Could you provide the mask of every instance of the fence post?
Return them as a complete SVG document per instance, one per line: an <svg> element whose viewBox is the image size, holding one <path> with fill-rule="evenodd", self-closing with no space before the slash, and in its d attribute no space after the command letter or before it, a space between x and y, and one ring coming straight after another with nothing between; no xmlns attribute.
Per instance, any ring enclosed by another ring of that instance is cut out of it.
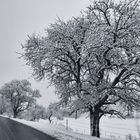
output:
<svg viewBox="0 0 140 140"><path fill-rule="evenodd" d="M68 130L68 119L66 119L66 130Z"/></svg>

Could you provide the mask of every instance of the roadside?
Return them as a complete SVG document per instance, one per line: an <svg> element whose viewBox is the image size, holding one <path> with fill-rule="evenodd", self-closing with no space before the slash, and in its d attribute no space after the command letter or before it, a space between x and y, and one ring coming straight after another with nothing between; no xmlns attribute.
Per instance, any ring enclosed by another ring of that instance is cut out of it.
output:
<svg viewBox="0 0 140 140"><path fill-rule="evenodd" d="M9 118L5 118L0 116L0 140L57 140L57 139L44 133L33 128L18 122L10 119Z"/></svg>

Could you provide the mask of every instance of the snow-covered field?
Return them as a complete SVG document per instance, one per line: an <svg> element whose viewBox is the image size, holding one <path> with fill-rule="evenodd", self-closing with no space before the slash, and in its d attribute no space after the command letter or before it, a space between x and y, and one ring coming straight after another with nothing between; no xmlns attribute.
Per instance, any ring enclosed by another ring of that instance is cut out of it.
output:
<svg viewBox="0 0 140 140"><path fill-rule="evenodd" d="M62 121L58 121L54 120L53 123L53 125L50 125L47 120L41 120L38 122L33 122L17 119L15 120L25 124L26 124L42 131L49 134L61 139L62 140L94 140L96 139L89 136L89 119L84 117L82 117L76 120L72 118L66 118ZM131 119L121 120L123 119L113 118L109 118L105 117L101 119L101 124L100 128L101 132L101 137L107 138L118 139L126 139L127 137L131 135L134 138L139 138L138 133L138 127L140 127L140 120ZM66 130L66 120L68 120L68 130ZM77 133L74 133L75 132Z"/></svg>
<svg viewBox="0 0 140 140"><path fill-rule="evenodd" d="M65 126L64 126L60 123L61 124L56 124L50 125L47 120L41 120L38 122L27 121L20 119L12 119L14 120L27 125L37 129L41 131L57 138L61 140L100 140L97 138L86 135L78 133L76 133L70 130L66 130ZM107 139L100 139L103 140L109 140Z"/></svg>
<svg viewBox="0 0 140 140"><path fill-rule="evenodd" d="M66 118L62 121L53 120L53 124L50 125L47 120L41 120L38 122L34 122L17 119L15 119L15 120L25 124L33 127L41 131L56 137L60 139L61 140L99 140L96 138L92 138L94 137L89 136L89 119L84 117L82 117L76 120L72 118ZM131 138L139 138L138 133L138 124L140 127L140 120L131 119L121 120L123 119L113 118L109 118L105 117L101 119L101 125L100 127L101 131L101 135L102 139L101 140L109 139L113 139L117 140L126 139L129 135L129 138L131 134ZM68 130L66 130L66 120L68 120Z"/></svg>
<svg viewBox="0 0 140 140"><path fill-rule="evenodd" d="M140 119L126 119L112 118L104 117L101 119L100 126L101 137L107 138L118 139L125 139L129 136L130 138L130 134L133 138L139 138L138 131L138 126L140 131ZM84 134L90 134L90 127L89 129L90 124L89 123L89 119L84 117L82 117L76 120L72 118L67 118L68 122L69 128L71 128L76 132ZM65 120L60 123L65 124L66 120Z"/></svg>

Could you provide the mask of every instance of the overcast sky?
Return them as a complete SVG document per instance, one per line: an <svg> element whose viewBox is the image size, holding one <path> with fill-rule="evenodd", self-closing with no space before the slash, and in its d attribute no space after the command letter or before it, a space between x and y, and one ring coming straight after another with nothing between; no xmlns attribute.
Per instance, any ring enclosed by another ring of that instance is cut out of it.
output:
<svg viewBox="0 0 140 140"><path fill-rule="evenodd" d="M79 15L81 10L85 10L85 9L89 4L89 0L0 0L0 87L5 83L10 81L14 79L27 79L32 83L33 87L34 88L39 89L42 95L42 97L39 101L39 103L44 105L48 105L48 103L55 101L56 98L54 94L54 89L52 88L47 88L48 83L47 81L37 82L35 81L31 75L31 71L29 67L25 65L24 61L20 59L19 61L18 57L18 54L15 52L21 52L21 48L20 43L24 44L26 39L27 39L27 35L31 35L33 32L42 34L44 33L44 29L48 27L49 25L50 24L56 21L57 17L59 17L65 20L69 19L73 16L77 16Z"/></svg>

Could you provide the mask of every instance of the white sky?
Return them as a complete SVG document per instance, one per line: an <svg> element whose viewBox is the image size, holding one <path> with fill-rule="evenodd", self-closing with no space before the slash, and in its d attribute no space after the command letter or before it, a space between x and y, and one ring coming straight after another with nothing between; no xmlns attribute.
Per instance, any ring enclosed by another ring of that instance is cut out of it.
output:
<svg viewBox="0 0 140 140"><path fill-rule="evenodd" d="M73 16L77 16L79 15L81 10L85 10L85 8L90 4L89 0L0 0L0 87L5 83L10 81L14 79L27 79L32 83L33 87L34 88L39 89L42 95L42 99L39 99L39 103L46 106L47 105L51 102L55 101L56 100L56 96L54 94L54 89L52 88L47 88L48 83L47 81L37 82L35 81L31 75L31 71L29 67L25 65L24 61L20 59L19 61L18 56L19 55L15 53L17 52L21 52L21 48L20 43L24 44L26 39L27 39L27 35L30 35L35 32L43 34L44 33L44 29L48 27L50 23L52 23L56 21L57 17L59 17L65 20L69 19Z"/></svg>

